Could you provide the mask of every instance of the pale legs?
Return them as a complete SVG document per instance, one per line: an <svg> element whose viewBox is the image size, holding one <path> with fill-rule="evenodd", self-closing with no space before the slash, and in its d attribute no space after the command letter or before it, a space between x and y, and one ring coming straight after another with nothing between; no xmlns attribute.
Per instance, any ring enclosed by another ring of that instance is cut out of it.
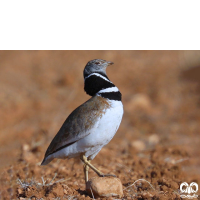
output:
<svg viewBox="0 0 200 200"><path fill-rule="evenodd" d="M102 177L106 176L110 176L117 177L114 175L108 174L104 174L96 168L90 163L90 159L89 161L86 156L82 155L81 158L82 162L83 160L84 166L85 181L86 183L88 180L88 175L89 167L98 174L98 176Z"/></svg>

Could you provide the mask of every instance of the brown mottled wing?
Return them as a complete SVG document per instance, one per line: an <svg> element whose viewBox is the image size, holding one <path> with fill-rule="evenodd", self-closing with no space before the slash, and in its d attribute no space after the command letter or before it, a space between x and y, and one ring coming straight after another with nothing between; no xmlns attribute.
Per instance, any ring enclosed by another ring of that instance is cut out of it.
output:
<svg viewBox="0 0 200 200"><path fill-rule="evenodd" d="M100 118L103 113L104 109L109 107L109 105L106 100L105 101L102 97L96 96L90 99L86 102L74 110L68 117L63 124L59 131L50 144L45 154L45 157L63 148L68 146L90 134L90 130L95 124L97 119Z"/></svg>

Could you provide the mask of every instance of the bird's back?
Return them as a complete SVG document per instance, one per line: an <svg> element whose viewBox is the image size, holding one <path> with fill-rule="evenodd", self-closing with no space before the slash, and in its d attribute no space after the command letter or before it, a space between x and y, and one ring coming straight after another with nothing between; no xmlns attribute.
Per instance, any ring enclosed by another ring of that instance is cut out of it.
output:
<svg viewBox="0 0 200 200"><path fill-rule="evenodd" d="M94 96L86 102L74 110L68 117L65 121L55 137L54 138L50 144L45 154L45 158L46 158L50 155L76 142L82 138L90 134L90 131L95 124L105 113L106 109L108 109L110 106L109 102L105 99L99 96Z"/></svg>

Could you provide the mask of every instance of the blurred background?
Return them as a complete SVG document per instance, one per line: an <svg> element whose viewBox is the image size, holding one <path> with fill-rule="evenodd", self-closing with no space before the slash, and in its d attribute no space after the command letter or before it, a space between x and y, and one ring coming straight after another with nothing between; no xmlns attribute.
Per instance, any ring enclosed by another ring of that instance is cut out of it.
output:
<svg viewBox="0 0 200 200"><path fill-rule="evenodd" d="M157 148L159 153L158 157L162 158L163 162L176 163L180 162L182 170L191 177L200 175L200 150L199 146L200 142L200 114L199 110L200 94L200 51L0 51L0 167L0 171L16 162L19 162L22 150L32 148L32 152L36 152L34 160L41 161L48 146L51 140L57 132L68 115L78 106L90 98L84 91L83 69L88 61L97 58L104 59L115 63L107 69L107 74L111 81L118 87L122 94L122 99L124 106L124 116L120 127L115 137L102 152L103 154L107 147L112 157L116 151L123 153L142 155L147 151L153 151ZM33 159L30 155L29 159Z"/></svg>

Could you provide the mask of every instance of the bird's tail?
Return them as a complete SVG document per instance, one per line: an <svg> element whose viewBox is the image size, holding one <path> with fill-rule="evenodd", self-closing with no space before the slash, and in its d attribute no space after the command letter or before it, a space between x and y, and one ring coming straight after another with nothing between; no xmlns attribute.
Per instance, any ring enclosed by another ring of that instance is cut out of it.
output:
<svg viewBox="0 0 200 200"><path fill-rule="evenodd" d="M49 157L45 157L42 162L41 165L46 165L50 163L54 158L52 158L48 156Z"/></svg>

